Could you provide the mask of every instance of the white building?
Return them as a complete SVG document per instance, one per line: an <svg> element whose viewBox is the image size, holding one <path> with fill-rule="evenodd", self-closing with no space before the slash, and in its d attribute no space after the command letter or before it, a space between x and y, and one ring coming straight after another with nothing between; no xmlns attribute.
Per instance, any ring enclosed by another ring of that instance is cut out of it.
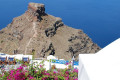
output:
<svg viewBox="0 0 120 80"><path fill-rule="evenodd" d="M120 38L118 39L107 46L98 52L99 53L93 54L80 54L79 57L79 80L120 80Z"/></svg>

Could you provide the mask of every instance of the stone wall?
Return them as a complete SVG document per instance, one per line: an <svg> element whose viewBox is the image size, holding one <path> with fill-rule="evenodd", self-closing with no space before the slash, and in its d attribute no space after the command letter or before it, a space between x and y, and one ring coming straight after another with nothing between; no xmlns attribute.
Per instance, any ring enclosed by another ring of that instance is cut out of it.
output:
<svg viewBox="0 0 120 80"><path fill-rule="evenodd" d="M32 17L34 21L41 20L41 16L44 15L45 15L45 8L44 4L41 4L29 3L27 12L25 13L28 13L29 16L33 16Z"/></svg>

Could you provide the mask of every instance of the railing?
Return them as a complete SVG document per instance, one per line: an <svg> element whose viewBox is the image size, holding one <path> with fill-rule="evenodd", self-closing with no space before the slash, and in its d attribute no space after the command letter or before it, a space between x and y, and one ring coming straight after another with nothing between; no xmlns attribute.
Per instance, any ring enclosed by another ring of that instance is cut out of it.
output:
<svg viewBox="0 0 120 80"><path fill-rule="evenodd" d="M63 60L58 60L52 59L52 63L63 64L69 63L69 61ZM74 61L74 65L78 66L79 61L78 63L78 61Z"/></svg>

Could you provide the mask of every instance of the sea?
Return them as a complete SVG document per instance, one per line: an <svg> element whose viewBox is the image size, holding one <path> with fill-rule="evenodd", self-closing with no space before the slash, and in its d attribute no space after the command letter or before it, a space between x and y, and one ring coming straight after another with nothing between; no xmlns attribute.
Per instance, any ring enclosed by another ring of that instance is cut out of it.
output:
<svg viewBox="0 0 120 80"><path fill-rule="evenodd" d="M67 25L74 28L78 29L82 29L92 40L102 48L103 48L113 41L119 38L120 36L120 0L0 0L0 30L5 27L10 23L12 22L13 18L22 15L27 9L28 3L31 2L41 3L45 4L46 9L46 13L53 15L57 17L61 17L63 22Z"/></svg>

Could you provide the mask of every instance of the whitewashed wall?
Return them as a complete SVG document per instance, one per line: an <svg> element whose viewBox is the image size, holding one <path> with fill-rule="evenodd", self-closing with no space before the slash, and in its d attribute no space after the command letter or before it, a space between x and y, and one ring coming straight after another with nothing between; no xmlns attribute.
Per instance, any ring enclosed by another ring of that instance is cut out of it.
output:
<svg viewBox="0 0 120 80"><path fill-rule="evenodd" d="M93 80L120 80L120 38L116 40L98 52L99 53L93 54L79 54L79 65L80 63L79 68L79 80L90 80L88 79ZM85 77L87 77L86 73L87 75L88 73L89 79Z"/></svg>
<svg viewBox="0 0 120 80"><path fill-rule="evenodd" d="M68 65L55 63L51 63L47 61L44 61L44 68L47 70L51 69L50 68L50 63L52 67L52 65L55 65L56 67L57 68L63 69L68 68ZM39 63L43 61L41 60L33 60L33 62L38 62L34 65L40 64ZM78 66L74 66L74 68L78 68Z"/></svg>
<svg viewBox="0 0 120 80"><path fill-rule="evenodd" d="M79 69L78 74L78 80L90 80L84 66L80 58L80 54L79 56L79 64L78 71Z"/></svg>

